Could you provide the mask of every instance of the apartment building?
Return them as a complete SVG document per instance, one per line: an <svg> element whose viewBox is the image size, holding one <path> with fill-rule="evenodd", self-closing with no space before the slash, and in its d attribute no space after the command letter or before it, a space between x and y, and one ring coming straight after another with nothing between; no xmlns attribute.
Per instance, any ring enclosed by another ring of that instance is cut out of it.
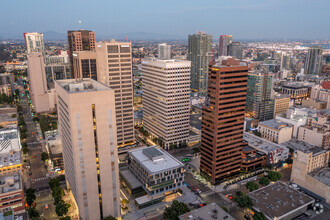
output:
<svg viewBox="0 0 330 220"><path fill-rule="evenodd" d="M286 123L276 119L271 119L273 120L264 121L259 123L258 127L258 131L261 133L261 137L274 142L278 144L291 140L293 132L293 125L288 123Z"/></svg>
<svg viewBox="0 0 330 220"><path fill-rule="evenodd" d="M84 79L80 80L72 79L67 80L59 80L55 82L55 86L57 94L57 102L59 121L59 130L61 137L63 152L65 172L67 181L79 210L79 219L101 219L110 215L116 217L120 216L119 170L118 167L118 158L116 138L116 128L115 103L114 90L98 82L91 79Z"/></svg>

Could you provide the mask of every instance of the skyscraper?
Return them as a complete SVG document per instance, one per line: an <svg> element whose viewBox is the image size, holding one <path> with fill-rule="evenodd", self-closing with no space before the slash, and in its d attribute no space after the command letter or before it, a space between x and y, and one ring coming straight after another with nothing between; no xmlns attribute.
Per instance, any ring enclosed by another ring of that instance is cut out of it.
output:
<svg viewBox="0 0 330 220"><path fill-rule="evenodd" d="M190 72L191 62L189 61L178 60L148 59L143 59L142 62L143 97L142 95L143 105L143 126L151 135L162 140L164 148L168 149L172 145L178 145L188 141L189 135L190 89Z"/></svg>
<svg viewBox="0 0 330 220"><path fill-rule="evenodd" d="M24 33L24 37L26 45L27 53L28 54L32 52L41 52L44 57L45 55L45 51L44 44L43 33L39 33L35 32L27 33L28 32Z"/></svg>
<svg viewBox="0 0 330 220"><path fill-rule="evenodd" d="M281 56L281 64L280 68L281 70L284 69L289 69L291 65L291 55L285 52L283 52Z"/></svg>
<svg viewBox="0 0 330 220"><path fill-rule="evenodd" d="M208 81L208 68L209 62L211 58L210 54L212 49L212 35L208 35L202 32L198 32L198 33L188 36L188 58L191 62L191 83L192 89L202 95L207 95Z"/></svg>
<svg viewBox="0 0 330 220"><path fill-rule="evenodd" d="M244 114L245 111L248 65L233 58L229 58L218 62L211 62L209 70L208 102L203 107L201 153L201 161L200 168L202 172L209 176L212 183L214 184L222 181L234 174L240 171L241 165L241 157L242 147L248 145L243 140Z"/></svg>
<svg viewBox="0 0 330 220"><path fill-rule="evenodd" d="M114 90L98 82L91 79L75 80L77 79L69 79L55 81L55 86L58 97L57 101L59 128L62 144L66 179L69 185L78 207L80 219L101 219L110 215L116 217L120 217L120 202L119 181L118 158L116 138L116 134L115 99Z"/></svg>
<svg viewBox="0 0 330 220"><path fill-rule="evenodd" d="M102 42L98 43L96 48L97 60L97 80L115 90L116 119L117 129L117 142L119 147L133 143L135 139L134 136L134 124L133 101L132 56L131 43L127 42L116 42L114 39L109 42Z"/></svg>
<svg viewBox="0 0 330 220"><path fill-rule="evenodd" d="M158 44L158 58L161 59L171 59L171 45L167 45L166 43L161 43L163 44Z"/></svg>
<svg viewBox="0 0 330 220"><path fill-rule="evenodd" d="M305 63L305 70L304 68L305 74L309 74L318 75L321 73L322 61L322 59L323 49L319 46L315 47L310 47L306 56Z"/></svg>
<svg viewBox="0 0 330 220"><path fill-rule="evenodd" d="M240 42L231 42L233 43L229 44L228 49L228 55L231 56L232 56L238 59L242 60L243 47L242 46Z"/></svg>
<svg viewBox="0 0 330 220"><path fill-rule="evenodd" d="M254 72L248 74L247 88L246 105L246 113L251 117L260 121L263 121L273 119L274 115L274 100L271 99L273 74L266 72Z"/></svg>
<svg viewBox="0 0 330 220"><path fill-rule="evenodd" d="M75 72L73 65L73 52L78 51L94 51L95 49L95 32L94 32L87 30L77 30L75 31L68 31L68 35L67 33L68 38L69 54L71 65L71 66L72 73L76 73ZM78 77L74 75L74 78Z"/></svg>
<svg viewBox="0 0 330 220"><path fill-rule="evenodd" d="M97 74L96 57L96 52L94 51L75 51L77 52L73 52L73 57L74 75L78 78L91 78L95 80L97 80Z"/></svg>
<svg viewBox="0 0 330 220"><path fill-rule="evenodd" d="M30 90L31 101L35 111L38 113L43 112L47 112L50 110L49 97L48 93L45 69L44 58L41 52L33 52L28 54L27 58L28 62L28 76L29 80Z"/></svg>
<svg viewBox="0 0 330 220"><path fill-rule="evenodd" d="M227 56L228 52L227 54L228 50L227 52L228 46L228 39L227 35L221 35L219 41L219 56Z"/></svg>

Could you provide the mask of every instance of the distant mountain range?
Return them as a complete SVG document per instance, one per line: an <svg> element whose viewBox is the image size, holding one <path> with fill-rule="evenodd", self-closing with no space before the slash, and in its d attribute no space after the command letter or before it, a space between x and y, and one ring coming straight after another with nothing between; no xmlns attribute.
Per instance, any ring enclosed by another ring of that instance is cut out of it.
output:
<svg viewBox="0 0 330 220"><path fill-rule="evenodd" d="M176 40L187 39L187 36L182 36L174 34L162 34L143 32L129 32L127 33L118 34L106 35L98 35L96 32L96 39L99 40L103 40L114 39L123 40L127 38L129 40ZM66 33L60 33L52 31L45 31L44 34L44 39L45 41L52 40L65 40L68 38L67 37ZM16 40L22 39L23 41L23 33L19 34L1 33L0 34L0 40L7 40L11 39Z"/></svg>

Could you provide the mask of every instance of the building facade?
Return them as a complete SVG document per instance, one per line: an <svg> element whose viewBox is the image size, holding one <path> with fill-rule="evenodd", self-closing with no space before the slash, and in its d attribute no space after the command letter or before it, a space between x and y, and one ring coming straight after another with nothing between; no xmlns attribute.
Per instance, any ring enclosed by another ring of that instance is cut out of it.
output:
<svg viewBox="0 0 330 220"><path fill-rule="evenodd" d="M319 46L315 47L310 47L306 56L305 63L305 69L304 67L305 74L309 74L318 75L321 73L322 61L323 49Z"/></svg>
<svg viewBox="0 0 330 220"><path fill-rule="evenodd" d="M244 116L246 100L248 65L233 58L229 58L218 62L214 62L210 63L209 71L208 102L203 106L202 113L202 129L201 152L201 161L200 168L202 172L209 176L213 184L220 182L241 170L241 157L242 147L248 145L243 140Z"/></svg>
<svg viewBox="0 0 330 220"><path fill-rule="evenodd" d="M233 42L228 45L228 56L232 56L238 59L242 60L243 56L243 48L240 42Z"/></svg>
<svg viewBox="0 0 330 220"><path fill-rule="evenodd" d="M80 79L85 78L90 78L97 81L97 65L96 58L97 56L95 51L76 51L78 52L73 52L73 65L74 75L75 77Z"/></svg>
<svg viewBox="0 0 330 220"><path fill-rule="evenodd" d="M198 33L188 36L188 58L191 62L191 83L192 89L202 95L207 95L208 83L208 66L211 59L212 43L212 36L202 32L198 32Z"/></svg>
<svg viewBox="0 0 330 220"><path fill-rule="evenodd" d="M190 81L189 83L191 61L173 60L149 59L143 59L142 62L143 85L142 83L143 95L143 126L150 134L162 140L164 148L169 149L171 145L178 145L188 141L189 136L190 92Z"/></svg>
<svg viewBox="0 0 330 220"><path fill-rule="evenodd" d="M272 83L273 75L269 73L265 73L261 72L261 73L254 72L248 74L247 90L246 103L246 112L248 116L258 120L263 121L273 119L274 115L274 100L271 100L272 87Z"/></svg>
<svg viewBox="0 0 330 220"><path fill-rule="evenodd" d="M42 53L43 56L45 56L45 51L44 44L43 33L37 33L35 32L27 33L28 32L24 33L24 37L26 45L27 54L34 52L38 52Z"/></svg>
<svg viewBox="0 0 330 220"><path fill-rule="evenodd" d="M227 56L228 54L228 36L226 35L221 35L219 39L219 56Z"/></svg>
<svg viewBox="0 0 330 220"><path fill-rule="evenodd" d="M78 51L94 51L95 49L95 32L87 30L69 30L67 34L68 39L69 53L69 58L70 60L72 73L74 73L73 60L73 52ZM74 79L75 78L77 76L73 75Z"/></svg>
<svg viewBox="0 0 330 220"><path fill-rule="evenodd" d="M44 59L41 53L39 52L37 53L30 53L27 58L28 60L28 72L30 91L31 101L35 111L38 113L42 112L46 112L50 111L50 107L48 91L46 76L45 70Z"/></svg>
<svg viewBox="0 0 330 220"><path fill-rule="evenodd" d="M59 121L59 130L61 137L66 175L66 179L74 197L79 210L80 219L101 219L110 215L116 217L120 216L119 172L118 165L118 156L116 139L116 123L114 94L114 90L102 84L91 79L78 80L72 79L70 80L60 80L55 82L55 86L57 94L57 101Z"/></svg>
<svg viewBox="0 0 330 220"><path fill-rule="evenodd" d="M271 119L273 120L264 121L259 123L258 126L258 130L261 134L261 137L274 142L278 144L288 141L292 139L293 129L293 125L291 124L286 123L276 119Z"/></svg>
<svg viewBox="0 0 330 220"><path fill-rule="evenodd" d="M285 94L276 93L275 95L274 93L274 116L275 118L277 114L282 113L286 113L290 106L290 96Z"/></svg>
<svg viewBox="0 0 330 220"><path fill-rule="evenodd" d="M97 58L97 77L98 81L108 86L114 90L115 94L116 121L117 129L117 143L119 147L129 144L131 144L135 141L134 132L133 90L132 59L131 43L127 42L117 42L112 40L109 42L102 42L98 43L96 48Z"/></svg>
<svg viewBox="0 0 330 220"><path fill-rule="evenodd" d="M158 44L158 58L161 59L171 59L171 45L167 45L166 43L160 43L162 44Z"/></svg>

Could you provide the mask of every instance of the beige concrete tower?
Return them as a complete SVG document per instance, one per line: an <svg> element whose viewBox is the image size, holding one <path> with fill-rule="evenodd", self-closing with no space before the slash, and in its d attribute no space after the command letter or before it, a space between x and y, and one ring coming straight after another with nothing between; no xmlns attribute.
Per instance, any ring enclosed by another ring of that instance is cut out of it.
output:
<svg viewBox="0 0 330 220"><path fill-rule="evenodd" d="M72 79L68 80L60 80L55 82L55 87L58 95L57 108L58 106L59 127L62 143L66 178L78 206L80 219L87 219L92 220L101 219L110 215L116 217L120 216L119 172L118 169L118 157L116 139L115 109L114 90L98 82L91 79L87 79L79 80Z"/></svg>
<svg viewBox="0 0 330 220"><path fill-rule="evenodd" d="M143 85L143 108L144 112L143 119L143 126L150 134L162 140L165 148L167 149L172 145L178 145L188 141L189 133L190 89L190 75L191 61L153 59L142 59Z"/></svg>
<svg viewBox="0 0 330 220"><path fill-rule="evenodd" d="M73 72L74 76L79 79L84 78L91 78L95 80L97 80L97 76L96 57L96 52L94 51L75 51L77 52L73 52Z"/></svg>
<svg viewBox="0 0 330 220"><path fill-rule="evenodd" d="M134 127L133 104L133 92L132 71L131 48L131 43L127 42L116 42L113 39L109 42L100 42L96 44L97 64L97 80L115 90L115 95L116 120L117 128L117 142L119 147L129 144L134 142Z"/></svg>
<svg viewBox="0 0 330 220"><path fill-rule="evenodd" d="M34 52L36 53L32 53L28 54L27 58L28 62L28 73L30 89L30 92L32 104L34 108L37 113L42 112L46 112L50 110L49 97L47 90L47 86L45 70L44 59L41 52Z"/></svg>

